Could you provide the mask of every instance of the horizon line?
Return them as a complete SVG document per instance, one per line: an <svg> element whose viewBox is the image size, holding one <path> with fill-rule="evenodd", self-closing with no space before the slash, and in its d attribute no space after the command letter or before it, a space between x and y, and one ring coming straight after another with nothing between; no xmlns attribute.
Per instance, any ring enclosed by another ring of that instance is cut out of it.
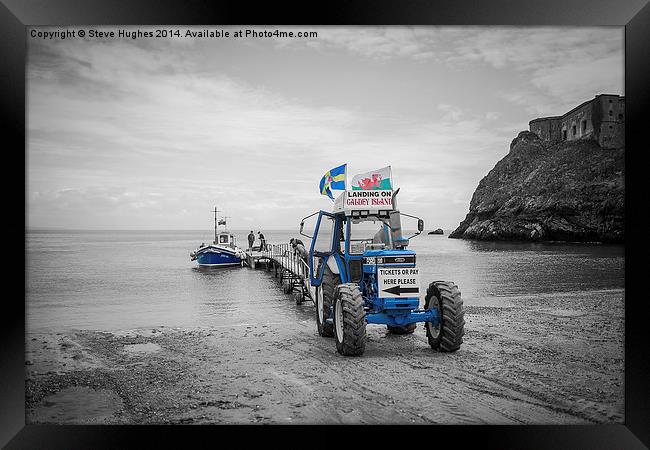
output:
<svg viewBox="0 0 650 450"><path fill-rule="evenodd" d="M55 227L25 227L25 231L206 231L205 229L183 228L77 228ZM270 229L281 230L285 230L289 228L278 228L266 227L263 229L272 230ZM245 230L249 230L249 228L231 228L228 230L234 230L238 231ZM211 229L207 230L212 232L215 230Z"/></svg>

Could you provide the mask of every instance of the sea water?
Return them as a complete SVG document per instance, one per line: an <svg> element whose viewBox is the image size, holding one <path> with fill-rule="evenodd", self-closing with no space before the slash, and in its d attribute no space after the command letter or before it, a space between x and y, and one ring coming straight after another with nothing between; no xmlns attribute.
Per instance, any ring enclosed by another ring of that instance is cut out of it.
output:
<svg viewBox="0 0 650 450"><path fill-rule="evenodd" d="M275 279L265 271L236 267L201 270L188 254L202 243L210 243L213 237L210 231L26 231L26 332L47 332L86 329L113 331L145 327L210 327L254 323L280 323L313 318L313 306L309 301L298 306L289 295L283 293ZM423 292L432 280L454 281L459 287L466 305L495 306L530 301L534 298L555 293L571 298L571 294L598 293L624 289L624 249L623 245L546 243L485 242L450 239L445 235L421 235L412 239L408 248L416 251ZM262 230L268 243L287 243L291 237L301 238L308 247L310 241L294 230ZM242 247L247 247L247 230L233 231Z"/></svg>

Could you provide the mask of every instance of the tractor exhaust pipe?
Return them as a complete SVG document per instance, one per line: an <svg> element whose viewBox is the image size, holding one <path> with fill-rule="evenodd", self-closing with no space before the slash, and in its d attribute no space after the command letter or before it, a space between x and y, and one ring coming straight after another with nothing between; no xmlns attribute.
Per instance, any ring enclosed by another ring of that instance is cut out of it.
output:
<svg viewBox="0 0 650 450"><path fill-rule="evenodd" d="M393 210L389 214L389 218L391 233L391 238L395 249L402 249L409 245L409 240L404 238L402 235L401 220L401 216L399 211L397 207L397 195L400 189L399 187L393 194Z"/></svg>

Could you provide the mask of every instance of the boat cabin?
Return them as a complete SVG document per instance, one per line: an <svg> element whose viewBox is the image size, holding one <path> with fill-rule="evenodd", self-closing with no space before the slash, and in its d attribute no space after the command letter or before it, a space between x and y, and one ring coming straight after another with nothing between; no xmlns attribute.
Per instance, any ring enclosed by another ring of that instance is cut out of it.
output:
<svg viewBox="0 0 650 450"><path fill-rule="evenodd" d="M236 245L235 237L229 232L220 232L222 233L218 233L215 241L214 244L219 245L226 246L234 248Z"/></svg>

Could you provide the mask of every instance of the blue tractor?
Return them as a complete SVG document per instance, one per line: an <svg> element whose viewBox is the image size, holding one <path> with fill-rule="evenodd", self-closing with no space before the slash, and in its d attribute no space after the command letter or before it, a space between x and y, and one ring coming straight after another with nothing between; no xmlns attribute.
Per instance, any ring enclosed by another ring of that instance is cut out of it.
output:
<svg viewBox="0 0 650 450"><path fill-rule="evenodd" d="M460 348L464 332L464 310L460 291L453 282L435 281L429 284L424 297L424 307L420 308L420 281L415 252L407 249L410 239L420 234L424 228L424 220L400 212L396 205L397 191L344 191L335 201L332 212L318 211L304 218L299 226L301 234L311 239L309 254L309 281L315 302L317 330L322 337L335 337L337 352L347 356L359 356L365 351L367 324L382 324L387 326L388 332L396 334L413 334L417 322L423 322L430 347L437 351L452 352ZM417 219L418 231L407 239L402 236L401 215ZM305 220L317 215L313 236L304 232Z"/></svg>

